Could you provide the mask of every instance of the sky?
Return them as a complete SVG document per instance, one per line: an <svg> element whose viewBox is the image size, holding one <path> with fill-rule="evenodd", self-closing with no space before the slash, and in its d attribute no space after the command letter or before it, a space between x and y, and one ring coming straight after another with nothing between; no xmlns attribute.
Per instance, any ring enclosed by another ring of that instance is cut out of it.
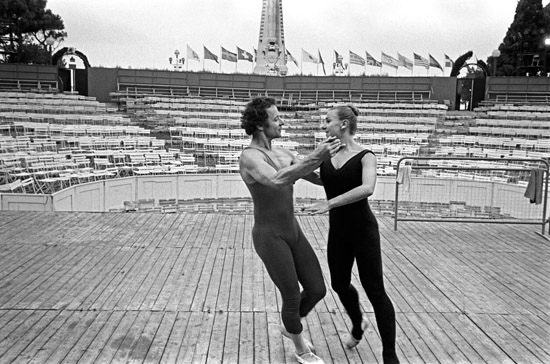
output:
<svg viewBox="0 0 550 364"><path fill-rule="evenodd" d="M454 59L472 49L475 58L485 60L499 46L514 18L517 0L346 0L337 1L317 0L284 0L283 5L284 30L286 47L297 60L300 68L290 62L288 74L323 74L322 67L311 63L301 63L302 49L314 55L321 53L327 74L331 74L335 51L344 56L344 63L349 62L349 50L364 57L366 50L380 62L381 51L397 59L397 52L412 60L414 52L427 59L431 55L444 67L444 54ZM186 58L188 46L198 54L202 61L186 61L182 70L252 73L252 63L244 61L235 62L221 61L221 65L209 60L203 62L203 46L219 56L221 47L234 52L238 47L252 53L258 46L262 0L157 0L153 1L133 0L48 0L46 7L62 18L68 35L61 47L73 47L86 55L93 67L110 67L160 69L173 69L168 57L175 59L175 51L179 49L180 57ZM396 70L386 66L381 68L350 65L349 74L423 75L448 76L450 68L443 70L414 67L412 71L402 68ZM542 0L544 7L550 0Z"/></svg>

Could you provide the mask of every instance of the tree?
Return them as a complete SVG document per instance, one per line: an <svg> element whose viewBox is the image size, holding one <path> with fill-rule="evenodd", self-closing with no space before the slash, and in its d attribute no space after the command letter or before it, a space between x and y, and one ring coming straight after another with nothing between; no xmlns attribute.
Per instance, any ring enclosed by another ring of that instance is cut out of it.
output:
<svg viewBox="0 0 550 364"><path fill-rule="evenodd" d="M497 75L514 76L536 75L544 72L543 62L544 52L544 39L550 27L545 18L541 0L519 0L516 9L516 13L514 19L507 32L502 42L498 48L501 54L497 61ZM493 64L493 58L491 55L487 60L487 64Z"/></svg>
<svg viewBox="0 0 550 364"><path fill-rule="evenodd" d="M49 37L52 37L58 45L63 41L67 34L64 30L64 25L60 16L52 13L46 6L47 0L0 0L0 52L2 56L2 61L6 63L49 63L49 50L45 40Z"/></svg>

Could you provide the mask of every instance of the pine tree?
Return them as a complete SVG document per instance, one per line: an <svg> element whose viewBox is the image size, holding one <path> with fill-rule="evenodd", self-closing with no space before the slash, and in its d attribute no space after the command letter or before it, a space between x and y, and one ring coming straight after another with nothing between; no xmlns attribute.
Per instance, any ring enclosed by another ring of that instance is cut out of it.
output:
<svg viewBox="0 0 550 364"><path fill-rule="evenodd" d="M545 47L544 42L549 26L546 22L542 4L542 0L519 0L516 9L515 17L498 49L502 53L497 60L497 75L511 76L515 75L518 76L533 75L544 73L544 61ZM489 64L494 64L492 55L487 62Z"/></svg>

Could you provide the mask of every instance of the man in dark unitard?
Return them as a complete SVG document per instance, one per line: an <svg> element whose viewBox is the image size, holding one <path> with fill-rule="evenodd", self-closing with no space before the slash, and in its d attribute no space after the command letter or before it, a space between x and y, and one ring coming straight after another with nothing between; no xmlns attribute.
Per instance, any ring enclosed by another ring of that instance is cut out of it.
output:
<svg viewBox="0 0 550 364"><path fill-rule="evenodd" d="M313 353L312 346L302 335L303 327L301 321L326 294L326 290L319 262L311 246L305 237L294 215L293 186L294 182L301 178L320 185L319 176L314 172L324 160L331 158L340 149L341 143L335 138L324 140L311 154L300 160L288 150L272 145L272 140L281 137L281 128L284 124L280 116L274 98L258 97L249 102L242 114L241 123L247 134L252 136L251 143L242 153L240 159L240 174L251 194L254 205L254 223L252 234L255 250L263 262L270 277L281 293L282 307L283 335L291 339L295 346L295 357L301 363L324 363L321 359ZM300 293L300 283L304 289Z"/></svg>

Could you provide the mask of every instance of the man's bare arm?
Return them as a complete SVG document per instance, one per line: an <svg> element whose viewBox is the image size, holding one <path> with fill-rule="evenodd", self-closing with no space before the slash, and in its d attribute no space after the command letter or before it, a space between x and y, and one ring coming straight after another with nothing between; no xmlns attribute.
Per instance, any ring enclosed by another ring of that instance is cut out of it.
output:
<svg viewBox="0 0 550 364"><path fill-rule="evenodd" d="M240 162L241 174L246 182L251 183L250 179L257 182L276 189L283 188L310 174L318 168L323 161L330 158L338 149L340 144L339 140L328 140L321 143L314 152L304 158L296 163L278 170L278 171L266 162L262 153L251 149L244 151L241 155Z"/></svg>

